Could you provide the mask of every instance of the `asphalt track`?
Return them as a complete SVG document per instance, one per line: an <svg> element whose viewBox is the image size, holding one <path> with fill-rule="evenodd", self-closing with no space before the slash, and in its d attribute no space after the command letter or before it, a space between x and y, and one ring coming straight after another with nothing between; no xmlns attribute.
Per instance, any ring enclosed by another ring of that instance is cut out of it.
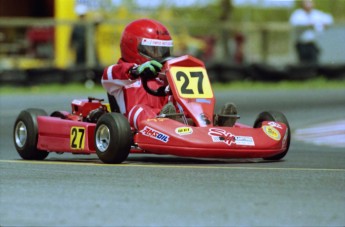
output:
<svg viewBox="0 0 345 227"><path fill-rule="evenodd" d="M45 161L23 161L16 153L12 140L12 130L15 119L20 110L30 107L36 107L44 109L49 113L55 110L69 110L71 99L84 97L79 95L0 95L1 111L0 150L0 226L240 226L345 226L345 149L339 141L344 139L345 126L341 125L333 133L321 146L310 143L303 142L303 130L312 128L316 125L327 125L331 122L345 122L345 89L334 90L242 91L217 92L217 109L226 101L232 101L237 104L241 117L240 122L252 125L257 115L264 110L280 110L287 116L294 134L289 152L283 161L269 162L258 159L233 160L180 158L171 156L131 155L126 162L120 165L104 165L94 156L83 156L50 154ZM103 97L103 93L92 96ZM320 132L317 138L323 138Z"/></svg>

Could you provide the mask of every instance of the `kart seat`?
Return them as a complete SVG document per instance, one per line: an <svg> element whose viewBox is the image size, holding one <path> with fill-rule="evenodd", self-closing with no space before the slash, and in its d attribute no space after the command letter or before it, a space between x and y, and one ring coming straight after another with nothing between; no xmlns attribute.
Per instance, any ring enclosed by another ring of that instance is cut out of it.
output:
<svg viewBox="0 0 345 227"><path fill-rule="evenodd" d="M107 94L109 103L111 111L111 112L115 112L120 113L119 107L117 102L114 96L113 96L108 93Z"/></svg>

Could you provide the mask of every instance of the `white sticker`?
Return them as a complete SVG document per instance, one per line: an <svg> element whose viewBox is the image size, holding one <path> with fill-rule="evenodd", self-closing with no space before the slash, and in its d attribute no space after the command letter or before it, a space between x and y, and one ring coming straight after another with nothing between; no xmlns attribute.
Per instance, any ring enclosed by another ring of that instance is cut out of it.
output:
<svg viewBox="0 0 345 227"><path fill-rule="evenodd" d="M147 46L156 46L169 47L173 47L173 41L171 40L163 40L153 39L143 38L141 44Z"/></svg>

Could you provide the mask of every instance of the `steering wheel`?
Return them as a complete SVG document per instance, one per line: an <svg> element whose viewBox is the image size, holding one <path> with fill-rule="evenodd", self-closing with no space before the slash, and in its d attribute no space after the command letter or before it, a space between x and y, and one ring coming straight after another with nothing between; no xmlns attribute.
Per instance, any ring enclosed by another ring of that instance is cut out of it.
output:
<svg viewBox="0 0 345 227"><path fill-rule="evenodd" d="M163 85L156 89L155 90L149 87L148 82L149 81L156 80L154 79L142 78L142 84L146 92L154 96L160 96L160 97L169 95L170 92L169 92L167 88L170 85Z"/></svg>
<svg viewBox="0 0 345 227"><path fill-rule="evenodd" d="M154 96L166 96L171 94L169 87L169 85L165 85L161 86L157 89L155 90L149 87L148 85L148 81L151 81L156 79L141 78L142 82L142 84L146 92ZM175 57L168 57L160 61L161 64L163 64L167 61L172 59ZM157 77L159 77L164 80L165 80L165 73L159 73L160 76ZM161 71L164 71L164 67L163 70Z"/></svg>

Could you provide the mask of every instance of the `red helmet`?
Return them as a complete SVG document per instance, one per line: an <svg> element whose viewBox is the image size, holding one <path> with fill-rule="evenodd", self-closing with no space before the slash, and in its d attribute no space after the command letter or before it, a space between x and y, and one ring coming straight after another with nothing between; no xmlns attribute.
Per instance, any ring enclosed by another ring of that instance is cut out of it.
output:
<svg viewBox="0 0 345 227"><path fill-rule="evenodd" d="M156 21L148 19L140 19L134 21L127 25L122 34L121 41L120 45L122 58L126 61L138 64L141 64L147 61L152 59L160 61L170 56L172 51L173 43L167 28L160 23Z"/></svg>

